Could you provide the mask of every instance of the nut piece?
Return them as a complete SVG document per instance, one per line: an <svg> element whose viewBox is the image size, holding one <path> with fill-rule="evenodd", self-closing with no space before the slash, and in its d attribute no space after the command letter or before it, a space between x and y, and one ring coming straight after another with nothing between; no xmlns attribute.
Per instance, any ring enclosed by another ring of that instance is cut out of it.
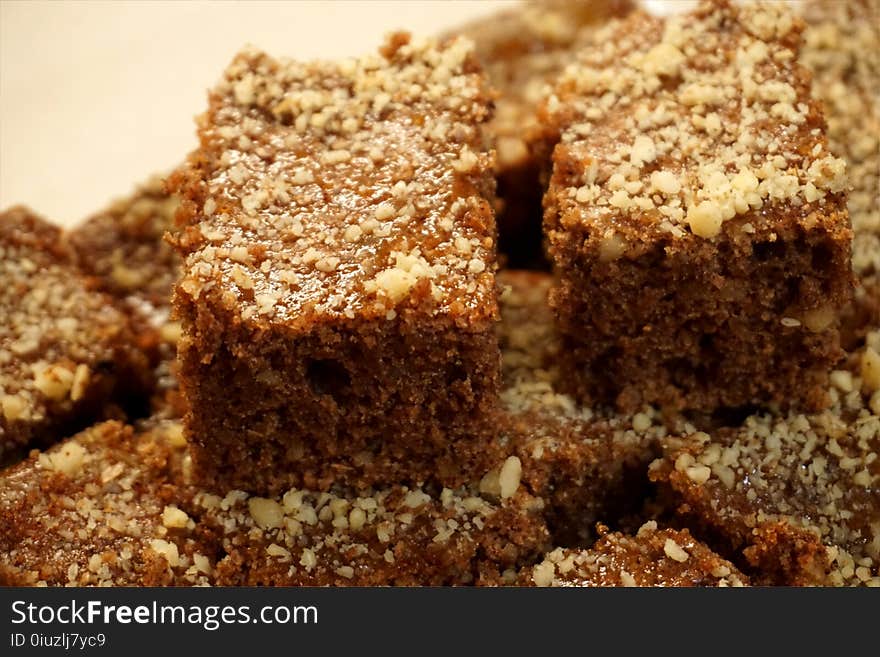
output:
<svg viewBox="0 0 880 657"><path fill-rule="evenodd" d="M80 363L76 368L74 373L70 391L70 397L72 401L77 401L83 398L87 389L91 376L91 372L87 364Z"/></svg>
<svg viewBox="0 0 880 657"><path fill-rule="evenodd" d="M533 570L532 579L536 586L541 587L546 587L552 585L555 575L555 564L548 560L536 565Z"/></svg>
<svg viewBox="0 0 880 657"><path fill-rule="evenodd" d="M84 462L87 450L75 440L70 440L55 451L41 454L39 458L40 464L45 468L59 472L69 477L75 475L81 468Z"/></svg>
<svg viewBox="0 0 880 657"><path fill-rule="evenodd" d="M710 201L703 201L698 205L690 208L687 213L686 220L694 234L706 238L710 238L714 237L720 233L723 218L720 209L717 204Z"/></svg>
<svg viewBox="0 0 880 657"><path fill-rule="evenodd" d="M880 389L880 356L872 347L866 347L861 359L860 367L863 386L870 394Z"/></svg>
<svg viewBox="0 0 880 657"><path fill-rule="evenodd" d="M34 381L34 386L49 399L55 401L60 401L66 398L71 389L74 377L73 373L68 369L59 365L50 365L37 371Z"/></svg>
<svg viewBox="0 0 880 657"><path fill-rule="evenodd" d="M284 518L284 511L281 505L273 500L264 498L255 497L248 500L248 505L250 513L253 519L260 528L267 529L277 528L281 526Z"/></svg>
<svg viewBox="0 0 880 657"><path fill-rule="evenodd" d="M682 563L688 560L689 554L679 545L674 540L667 538L664 544L664 552L667 556L675 561Z"/></svg>
<svg viewBox="0 0 880 657"><path fill-rule="evenodd" d="M518 488L520 483L522 471L522 465L520 459L515 456L511 456L506 460L501 469L499 479L500 495L503 500L512 497Z"/></svg>
<svg viewBox="0 0 880 657"><path fill-rule="evenodd" d="M514 495L519 486L522 472L522 465L520 459L515 456L509 456L499 468L494 468L485 474L480 482L479 489L481 493L506 499Z"/></svg>
<svg viewBox="0 0 880 657"><path fill-rule="evenodd" d="M11 422L21 419L27 419L27 402L19 395L3 395L0 399L0 408L6 421Z"/></svg>
<svg viewBox="0 0 880 657"><path fill-rule="evenodd" d="M831 326L837 317L837 314L833 306L828 305L805 312L803 316L803 323L810 331L818 333L823 331Z"/></svg>
<svg viewBox="0 0 880 657"><path fill-rule="evenodd" d="M152 539L149 544L152 549L158 554L165 558L165 559L171 567L176 567L180 564L179 557L179 553L177 545L162 539Z"/></svg>
<svg viewBox="0 0 880 657"><path fill-rule="evenodd" d="M189 520L189 516L186 513L175 506L166 506L163 511L162 518L162 522L165 527L170 529L185 528Z"/></svg>

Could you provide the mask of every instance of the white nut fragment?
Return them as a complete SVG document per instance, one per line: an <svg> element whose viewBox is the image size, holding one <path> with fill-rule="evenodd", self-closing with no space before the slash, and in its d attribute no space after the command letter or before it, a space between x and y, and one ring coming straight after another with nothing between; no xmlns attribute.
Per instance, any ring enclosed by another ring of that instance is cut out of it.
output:
<svg viewBox="0 0 880 657"><path fill-rule="evenodd" d="M547 587L552 585L555 577L555 564L550 561L545 561L540 564L536 565L533 569L532 579L535 585L539 587Z"/></svg>
<svg viewBox="0 0 880 657"><path fill-rule="evenodd" d="M183 430L182 424L178 422L173 422L164 427L163 431L163 435L170 446L176 448L181 448L186 446L186 439Z"/></svg>
<svg viewBox="0 0 880 657"><path fill-rule="evenodd" d="M80 443L75 440L70 440L54 451L41 454L39 458L40 464L47 469L62 473L67 476L73 476L81 469L84 463L87 451Z"/></svg>
<svg viewBox="0 0 880 657"><path fill-rule="evenodd" d="M276 544L277 543L271 543L266 549L266 551L269 556L278 557L282 560L286 561L291 558L290 552L285 548Z"/></svg>
<svg viewBox="0 0 880 657"><path fill-rule="evenodd" d="M625 240L617 233L612 233L602 239L599 246L599 256L600 262L610 262L618 259L626 252L627 248Z"/></svg>
<svg viewBox="0 0 880 657"><path fill-rule="evenodd" d="M823 331L830 327L836 320L837 314L833 306L829 305L824 306L805 312L803 316L803 323L810 331L818 333Z"/></svg>
<svg viewBox="0 0 880 657"><path fill-rule="evenodd" d="M664 544L664 553L670 558L677 562L682 563L688 560L689 555L678 543L668 537Z"/></svg>
<svg viewBox="0 0 880 657"><path fill-rule="evenodd" d="M509 456L501 466L492 469L480 480L479 489L481 493L506 499L514 495L519 486L522 472L522 465L520 459L515 456Z"/></svg>
<svg viewBox="0 0 880 657"><path fill-rule="evenodd" d="M273 500L265 498L254 497L248 500L248 506L251 516L258 526L264 529L276 528L281 526L284 518L284 510L282 506Z"/></svg>
<svg viewBox="0 0 880 657"><path fill-rule="evenodd" d="M835 388L844 393L848 393L853 391L853 382L852 375L849 371L843 370L836 370L831 373L829 378L830 382Z"/></svg>
<svg viewBox="0 0 880 657"><path fill-rule="evenodd" d="M112 281L118 286L127 290L132 290L137 288L145 283L145 278L143 273L135 269L130 268L122 263L115 263L110 274Z"/></svg>
<svg viewBox="0 0 880 657"><path fill-rule="evenodd" d="M78 401L84 397L91 378L91 371L87 364L80 363L75 369L70 391L70 397L72 401Z"/></svg>
<svg viewBox="0 0 880 657"><path fill-rule="evenodd" d="M459 158L453 161L452 164L453 169L460 173L467 173L473 171L477 165L478 161L477 156L466 146L461 152Z"/></svg>
<svg viewBox="0 0 880 657"><path fill-rule="evenodd" d="M641 433L648 430L652 425L652 420L648 414L640 412L634 415L632 421L632 427L634 431Z"/></svg>
<svg viewBox="0 0 880 657"><path fill-rule="evenodd" d="M0 399L0 408L6 421L11 422L21 419L27 419L27 404L24 398L19 395L3 395Z"/></svg>
<svg viewBox="0 0 880 657"><path fill-rule="evenodd" d="M880 355L874 349L869 346L865 350L862 355L860 365L860 369L863 387L870 393L880 390Z"/></svg>
<svg viewBox="0 0 880 657"><path fill-rule="evenodd" d="M383 221L395 216L396 212L395 207L390 203L380 203L375 209L374 214L375 218L380 221Z"/></svg>
<svg viewBox="0 0 880 657"><path fill-rule="evenodd" d="M179 553L177 545L162 539L152 539L149 544L152 549L166 560L171 567L176 567L180 564Z"/></svg>
<svg viewBox="0 0 880 657"><path fill-rule="evenodd" d="M37 371L34 380L34 386L49 399L55 401L60 401L66 398L71 389L74 377L74 374L68 368L58 365L50 365Z"/></svg>
<svg viewBox="0 0 880 657"><path fill-rule="evenodd" d="M707 482L711 475L711 470L708 466L701 464L697 464L686 468L686 473L689 479L697 484L701 485Z"/></svg>
<svg viewBox="0 0 880 657"><path fill-rule="evenodd" d="M317 564L317 558L315 554L312 550L308 548L304 548L301 556L300 563L307 571L311 571Z"/></svg>
<svg viewBox="0 0 880 657"><path fill-rule="evenodd" d="M672 171L666 170L659 170L651 173L651 185L654 190L667 195L673 195L678 193L681 189L681 183L678 177Z"/></svg>
<svg viewBox="0 0 880 657"><path fill-rule="evenodd" d="M723 218L720 208L717 203L709 201L703 201L699 205L689 208L686 216L686 220L694 234L706 238L712 238L719 234L722 226Z"/></svg>
<svg viewBox="0 0 880 657"><path fill-rule="evenodd" d="M375 281L377 288L393 301L392 302L397 303L407 296L409 292L418 280L417 277L409 272L397 267L393 267L379 272L375 277Z"/></svg>
<svg viewBox="0 0 880 657"><path fill-rule="evenodd" d="M189 520L187 513L176 507L168 505L164 509L162 515L162 523L166 528L173 529L185 528Z"/></svg>
<svg viewBox="0 0 880 657"><path fill-rule="evenodd" d="M496 148L498 160L499 164L503 166L512 166L524 161L528 158L529 154L528 148L525 142L518 137L502 136L497 139Z"/></svg>
<svg viewBox="0 0 880 657"><path fill-rule="evenodd" d="M507 499L514 495L520 484L522 472L522 465L520 459L515 456L511 456L506 460L501 469L499 476L500 495L502 499Z"/></svg>

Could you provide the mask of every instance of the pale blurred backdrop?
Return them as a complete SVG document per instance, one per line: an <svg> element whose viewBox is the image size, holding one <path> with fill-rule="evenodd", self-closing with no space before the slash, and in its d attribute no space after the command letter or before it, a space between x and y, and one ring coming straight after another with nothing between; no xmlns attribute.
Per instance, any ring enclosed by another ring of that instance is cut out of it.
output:
<svg viewBox="0 0 880 657"><path fill-rule="evenodd" d="M432 1L239 2L175 1L63 2L0 0L0 209L22 202L55 221L69 226L103 206L111 198L127 193L138 180L174 167L195 144L193 117L206 106L206 93L240 46L250 42L275 55L302 58L325 58L358 54L376 48L387 31L402 28L424 36L516 4L514 0ZM654 5L679 5L678 0L655 0Z"/></svg>

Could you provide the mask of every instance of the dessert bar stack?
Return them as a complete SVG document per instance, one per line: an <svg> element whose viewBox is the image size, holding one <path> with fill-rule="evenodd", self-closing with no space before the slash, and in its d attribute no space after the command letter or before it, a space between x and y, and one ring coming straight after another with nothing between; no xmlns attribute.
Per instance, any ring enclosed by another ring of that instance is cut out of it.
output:
<svg viewBox="0 0 880 657"><path fill-rule="evenodd" d="M197 122L199 145L170 175L154 178L65 234L21 207L0 214L0 459L11 464L0 475L0 585L390 585L615 586L880 585L880 327L877 68L878 2L738 3L706 0L690 13L657 18L628 0L548 1L524 5L432 40L391 33L377 52L353 59L303 63L245 48L227 67Z"/></svg>

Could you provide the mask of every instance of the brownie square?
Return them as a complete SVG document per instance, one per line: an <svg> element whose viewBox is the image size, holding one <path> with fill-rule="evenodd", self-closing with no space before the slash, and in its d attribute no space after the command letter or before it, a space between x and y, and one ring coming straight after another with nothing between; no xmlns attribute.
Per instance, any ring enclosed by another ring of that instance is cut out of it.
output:
<svg viewBox="0 0 880 657"><path fill-rule="evenodd" d="M186 263L173 301L184 332L179 344L181 386L190 407L185 424L196 445L195 464L202 478L251 491L279 491L297 483L323 489L335 480L357 485L435 480L450 486L479 477L494 459L490 415L497 404L500 358L494 327L498 314L495 283L496 231L491 204L493 196L492 157L482 149L481 125L489 115L490 100L468 41L456 40L440 45L393 35L378 54L340 63L302 63L274 59L255 50L238 54L211 95L209 110L199 121L200 147L171 181L183 198L181 217L186 226L176 240Z"/></svg>
<svg viewBox="0 0 880 657"><path fill-rule="evenodd" d="M880 387L880 358L870 346L861 356L859 369L835 371L832 409L819 414L751 415L741 427L706 434L701 432L665 439L663 457L652 464L649 475L660 486L660 498L686 523L764 585L880 586L880 459L880 407L875 391Z"/></svg>
<svg viewBox="0 0 880 657"><path fill-rule="evenodd" d="M557 280L549 297L569 349L571 389L582 398L615 402L625 410L650 402L671 409L710 409L757 404L824 406L828 371L839 359L839 312L851 297L851 231L846 206L845 164L829 153L820 106L810 96L810 75L797 63L802 23L781 3L741 7L725 2L705 2L692 13L663 20L640 12L609 28L566 71L545 103L549 141L556 140L552 174L545 200L545 227Z"/></svg>
<svg viewBox="0 0 880 657"><path fill-rule="evenodd" d="M47 444L89 424L112 410L117 403L135 411L144 403L151 381L148 359L137 344L135 332L128 317L115 306L110 298L92 289L75 265L71 254L61 238L60 230L23 207L15 207L0 213L0 318L0 426L0 463L11 458L14 451L32 444Z"/></svg>

